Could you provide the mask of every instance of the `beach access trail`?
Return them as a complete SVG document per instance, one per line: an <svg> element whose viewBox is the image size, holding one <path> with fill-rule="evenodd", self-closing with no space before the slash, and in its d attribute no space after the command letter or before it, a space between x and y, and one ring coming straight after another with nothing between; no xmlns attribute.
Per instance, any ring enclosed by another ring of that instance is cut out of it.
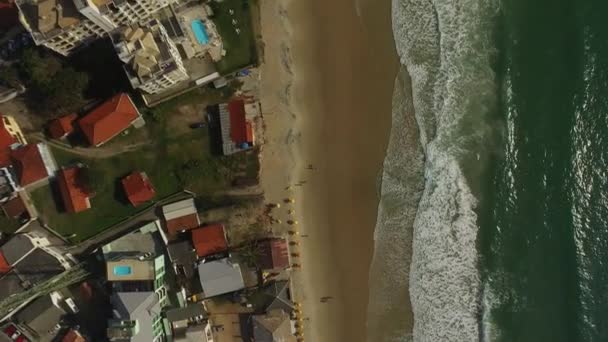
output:
<svg viewBox="0 0 608 342"><path fill-rule="evenodd" d="M280 202L287 198L293 198L296 219L300 222L296 227L272 227L278 235L289 229L296 229L300 232L299 247L301 268L293 271L293 296L301 303L304 314L304 340L318 342L365 341L366 337L369 268L373 253L373 237L378 205L378 177L381 171L389 135L393 86L398 65L390 23L390 1L354 0L310 1L262 0L260 4L262 32L264 43L263 63L261 69L261 97L265 128L261 153L261 182L267 202ZM332 300L321 301L322 296Z"/></svg>

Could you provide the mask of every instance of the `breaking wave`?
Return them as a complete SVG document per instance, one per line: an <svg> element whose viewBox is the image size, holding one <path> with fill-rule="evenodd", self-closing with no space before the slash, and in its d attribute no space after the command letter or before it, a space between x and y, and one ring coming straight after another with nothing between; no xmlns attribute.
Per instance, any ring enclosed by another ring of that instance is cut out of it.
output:
<svg viewBox="0 0 608 342"><path fill-rule="evenodd" d="M494 130L491 117L497 106L497 81L491 65L496 50L493 38L493 20L498 10L498 0L393 0L393 27L396 45L402 65L411 79L411 102L418 128L418 140L424 163L412 162L413 153L403 153L394 142L403 127L401 117L413 114L402 106L394 108L391 142L386 157L376 235L376 253L373 266L379 268L379 245L389 240L397 242L407 241L410 233L412 244L411 265L407 256L397 261L403 270L409 271L409 288L414 320L413 341L473 341L483 339L482 327L485 315L482 311L484 299L477 264L476 238L478 229L476 209L481 176L490 154L490 140ZM423 167L424 178L420 177L422 191L416 191L415 178L403 176L416 173L407 170ZM384 286L385 298L391 293L401 293L408 290ZM385 341L405 340L390 335ZM395 263L394 258L386 258L385 263ZM413 212L411 220L404 213ZM396 194L395 189L409 193ZM407 201L404 196L416 199ZM406 283L394 282L395 286ZM371 293L378 298L384 297Z"/></svg>

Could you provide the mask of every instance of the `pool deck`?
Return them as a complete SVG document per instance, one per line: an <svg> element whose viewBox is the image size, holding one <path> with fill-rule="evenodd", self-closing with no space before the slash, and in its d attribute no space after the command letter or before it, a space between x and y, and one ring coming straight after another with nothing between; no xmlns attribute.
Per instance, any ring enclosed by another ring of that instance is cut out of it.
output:
<svg viewBox="0 0 608 342"><path fill-rule="evenodd" d="M204 5L197 5L195 6L184 6L174 9L175 16L183 31L188 38L189 42L182 42L182 44L188 44L195 51L195 55L198 56L206 54L210 55L213 61L217 62L222 58L223 44L215 25L208 17L207 11ZM207 44L201 45L192 29L192 23L196 20L201 20L204 24L209 41Z"/></svg>

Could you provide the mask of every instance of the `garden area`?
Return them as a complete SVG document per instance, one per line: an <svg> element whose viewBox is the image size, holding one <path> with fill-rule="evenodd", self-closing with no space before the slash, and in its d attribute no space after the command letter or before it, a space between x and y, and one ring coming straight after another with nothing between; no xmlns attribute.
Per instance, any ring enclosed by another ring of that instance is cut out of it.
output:
<svg viewBox="0 0 608 342"><path fill-rule="evenodd" d="M252 17L249 0L225 0L220 3L211 3L214 13L212 19L216 25L220 35L223 40L224 48L227 53L217 65L218 71L223 75L229 74L237 71L243 68L257 63L257 57L256 44L253 30Z"/></svg>
<svg viewBox="0 0 608 342"><path fill-rule="evenodd" d="M41 215L49 226L66 237L71 237L74 242L82 241L149 207L151 203L135 208L128 203L121 184L121 179L132 171L142 171L147 173L156 191L155 201L159 200L183 190L188 190L204 196L211 196L230 188L235 177L256 177L259 169L256 151L227 156L212 155L208 129L190 129L180 132L172 128L170 122L162 117L156 121L148 117L149 123L141 130L147 130L147 136L151 138L151 142L136 151L120 154L107 158L85 158L67 151L54 148L53 152L58 165L65 166L80 163L88 166L95 196L91 198L91 209L75 214L64 213L61 197L55 185L46 186L32 192L32 198ZM181 120L180 116L175 116L173 122Z"/></svg>

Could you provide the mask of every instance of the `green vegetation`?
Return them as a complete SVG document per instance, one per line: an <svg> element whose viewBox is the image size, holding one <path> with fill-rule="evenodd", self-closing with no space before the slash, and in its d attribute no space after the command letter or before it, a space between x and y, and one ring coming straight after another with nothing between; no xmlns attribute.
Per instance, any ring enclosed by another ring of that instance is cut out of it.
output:
<svg viewBox="0 0 608 342"><path fill-rule="evenodd" d="M233 179L238 176L256 177L258 168L256 153L243 153L228 157L211 155L209 134L205 129L193 130L178 136L174 136L168 133L167 126L164 120L158 123L149 123L145 128L153 139L152 143L137 151L120 154L106 159L89 159L55 148L53 152L58 164L64 166L80 162L90 167L89 177L103 177L103 181L94 183L96 195L91 199L92 209L76 214L63 213L61 197L53 186L35 190L32 194L33 201L49 226L65 236L76 235L72 241L81 241L96 234L145 208L133 208L128 202L122 188L120 180L134 170L139 170L147 173L156 190L158 200L184 189L203 195L211 195L225 189L229 188Z"/></svg>
<svg viewBox="0 0 608 342"><path fill-rule="evenodd" d="M21 225L18 220L7 218L1 211L0 213L0 233L12 233L16 231Z"/></svg>
<svg viewBox="0 0 608 342"><path fill-rule="evenodd" d="M213 19L222 38L225 49L227 53L217 65L218 71L223 75L232 73L257 62L257 56L256 47L253 30L249 0L225 0L220 3L211 2L214 13ZM237 35L236 28L241 31ZM237 24L232 24L234 19ZM229 14L232 9L233 14Z"/></svg>
<svg viewBox="0 0 608 342"><path fill-rule="evenodd" d="M63 66L60 60L47 52L33 48L25 51L20 59L19 68L19 83L25 84L28 89L27 97L31 100L28 102L40 112L49 115L55 115L59 113L72 112L78 109L86 103L84 94L89 82L89 76L85 73L77 71L71 67ZM3 78L6 83L17 83L14 73L3 72Z"/></svg>

